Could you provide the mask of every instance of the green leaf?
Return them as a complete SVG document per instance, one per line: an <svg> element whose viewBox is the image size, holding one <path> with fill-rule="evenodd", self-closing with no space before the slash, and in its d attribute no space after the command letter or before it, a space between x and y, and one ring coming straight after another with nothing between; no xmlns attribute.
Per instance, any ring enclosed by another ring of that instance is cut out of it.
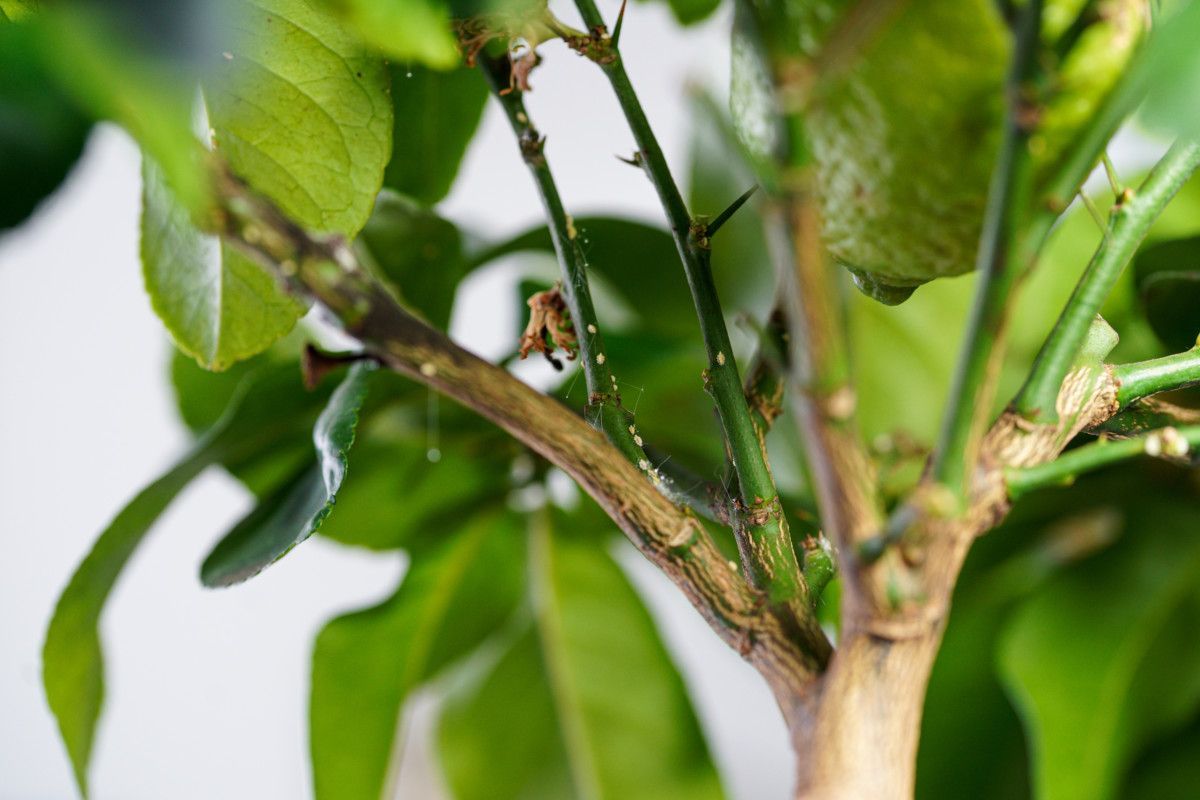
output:
<svg viewBox="0 0 1200 800"><path fill-rule="evenodd" d="M1135 257L1133 271L1145 315L1158 338L1173 352L1185 351L1194 345L1200 332L1200 320L1196 318L1195 310L1200 302L1200 235L1158 242L1142 248Z"/></svg>
<svg viewBox="0 0 1200 800"><path fill-rule="evenodd" d="M451 697L441 716L438 731L438 746L442 768L457 800L553 800L578 796L575 792L557 710L544 665L541 647L534 629L530 628L512 643L478 685Z"/></svg>
<svg viewBox="0 0 1200 800"><path fill-rule="evenodd" d="M1149 65L1146 96L1139 120L1156 131L1178 135L1200 135L1200 109L1195 100L1200 91L1200 49L1195 46L1200 33L1200 4L1184 2L1174 14L1162 15L1156 20L1154 34L1146 47Z"/></svg>
<svg viewBox="0 0 1200 800"><path fill-rule="evenodd" d="M973 299L976 277L972 275L927 283L901 306L887 307L852 292L847 298L850 351L858 384L859 419L868 439L897 429L930 446L938 433L945 401L956 364L960 330L964 330ZM1075 209L1060 222L1037 266L1021 290L1013 317L1021 322L1011 326L995 413L1019 390L1039 350L1101 238L1101 232L1085 209ZM1105 317L1125 336L1130 327L1127 313L1111 317L1106 306ZM1129 297L1126 288L1115 291L1109 302L1122 303ZM904 402L899 407L894 400L896 386L905 386Z"/></svg>
<svg viewBox="0 0 1200 800"><path fill-rule="evenodd" d="M416 61L435 68L448 69L459 63L459 53L450 25L450 14L446 5L438 0L320 0L348 20L362 38L387 56L404 61Z"/></svg>
<svg viewBox="0 0 1200 800"><path fill-rule="evenodd" d="M99 618L109 595L125 566L154 523L180 491L206 467L214 462L223 443L220 435L200 441L171 469L140 492L110 523L76 571L60 597L48 629L42 655L44 685L49 705L57 720L81 793L88 795L87 769L104 695L103 658L98 629Z"/></svg>
<svg viewBox="0 0 1200 800"><path fill-rule="evenodd" d="M234 172L278 203L292 218L308 228L351 235L358 233L370 214L391 152L392 109L384 63L366 52L357 38L338 20L306 0L239 0L234 29L225 43L221 65L204 84L204 95L216 150L223 155Z"/></svg>
<svg viewBox="0 0 1200 800"><path fill-rule="evenodd" d="M660 228L631 220L600 217L581 217L573 221L592 276L592 289L598 303L614 295L617 302L634 311L646 330L694 338L698 328L686 280L673 241L668 233ZM472 261L478 265L512 253L532 250L553 253L553 247L546 227L537 227L478 255Z"/></svg>
<svg viewBox="0 0 1200 800"><path fill-rule="evenodd" d="M207 369L220 370L263 351L287 333L304 312L303 305L284 293L272 275L236 249L194 229L187 211L176 203L158 168L146 159L143 168L143 199L141 253L144 280L152 305L178 347Z"/></svg>
<svg viewBox="0 0 1200 800"><path fill-rule="evenodd" d="M667 0L674 16L681 25L690 25L705 20L720 4L720 0Z"/></svg>
<svg viewBox="0 0 1200 800"><path fill-rule="evenodd" d="M479 70L462 68L441 72L421 67L394 64L390 68L395 121L394 126L392 158L385 171L384 186L430 205L444 198L450 189L468 145L477 129L489 91Z"/></svg>
<svg viewBox="0 0 1200 800"><path fill-rule="evenodd" d="M194 434L201 435L220 417L241 388L240 416L258 421L256 433L262 445L223 457L221 465L260 498L274 490L312 460L312 430L331 393L332 379L325 380L314 390L309 390L304 384L296 346L303 337L288 337L261 357L234 365L229 371L216 373L203 369L192 359L176 351L171 363L171 377L181 418Z"/></svg>
<svg viewBox="0 0 1200 800"><path fill-rule="evenodd" d="M361 234L361 242L380 274L406 305L416 310L435 326L444 329L448 326L457 286L468 270L463 252L461 235L454 225L408 199L386 191L379 196L372 216Z"/></svg>
<svg viewBox="0 0 1200 800"><path fill-rule="evenodd" d="M444 532L443 542L434 550L415 553L408 573L396 594L378 606L336 618L327 624L317 637L313 658L310 733L315 794L318 800L378 800L382 794L392 754L400 750L395 741L403 704L415 689L470 652L505 622L515 606L522 585L520 521L505 512L474 517L463 530Z"/></svg>
<svg viewBox="0 0 1200 800"><path fill-rule="evenodd" d="M1126 767L1150 735L1181 725L1200 703L1196 664L1200 662L1200 638L1195 630L1194 613L1180 614L1186 599L1195 593L1200 562L1200 539L1193 535L1198 523L1194 500L1182 501L1156 494L1152 505L1140 504L1144 513L1131 515L1122 541L1109 551L1059 576L1021 608L1004 636L999 656L1000 673L1024 720L1032 755L1036 795L1047 800L1099 800L1113 796Z"/></svg>
<svg viewBox="0 0 1200 800"><path fill-rule="evenodd" d="M1192 800L1195 793L1196 764L1200 763L1200 725L1194 722L1190 729L1183 734L1159 745L1130 770L1129 778L1120 795L1126 800Z"/></svg>
<svg viewBox="0 0 1200 800"><path fill-rule="evenodd" d="M86 790L86 769L103 698L103 661L97 625L108 595L137 547L171 500L208 465L219 463L245 463L258 454L273 450L305 414L296 411L292 399L280 381L285 374L297 375L294 366L290 371L268 368L245 372L220 418L209 425L201 438L177 465L137 495L114 519L98 539L88 557L82 562L61 596L49 626L43 652L43 678L50 707L56 717L81 789Z"/></svg>
<svg viewBox="0 0 1200 800"><path fill-rule="evenodd" d="M316 422L312 435L316 459L293 480L265 499L221 540L205 560L201 568L201 582L208 587L228 586L253 577L313 534L330 512L346 473L349 451L354 442L360 413L369 387L369 376L376 366L372 361L361 361L352 366Z"/></svg>
<svg viewBox="0 0 1200 800"><path fill-rule="evenodd" d="M43 62L74 101L96 119L108 119L123 127L161 168L173 192L187 209L200 209L206 205L209 192L206 176L200 162L201 149L192 130L194 87L201 70L188 58L168 57L164 43L144 34L116 9L101 3L43 6L36 17ZM202 30L220 23L216 4L200 7L205 13L190 21L190 28Z"/></svg>
<svg viewBox="0 0 1200 800"><path fill-rule="evenodd" d="M1096 496L1118 496L1112 480L1087 479L1058 496L1039 495L1021 503L997 530L973 548L955 590L954 607L929 683L922 721L918 760L916 797L934 799L962 796L980 800L1014 800L1029 796L1029 773L1022 725L995 671L995 655L1002 632L1015 607L1061 569L1109 545L1122 519L1115 509L1095 506ZM970 698L970 714L963 714L963 698Z"/></svg>
<svg viewBox="0 0 1200 800"><path fill-rule="evenodd" d="M34 0L0 0L0 18L6 19L12 21L24 19L35 11Z"/></svg>
<svg viewBox="0 0 1200 800"><path fill-rule="evenodd" d="M0 230L13 227L23 222L45 198L53 192L65 178L81 153L91 124L48 79L35 47L23 26L0 23L0 90L0 150L4 155L0 162L0 185L5 189L0 194Z"/></svg>
<svg viewBox="0 0 1200 800"><path fill-rule="evenodd" d="M350 467L356 477L345 485L329 519L322 525L321 535L343 543L384 550L424 545L440 537L443 525L466 510L502 500L509 489L507 465L495 454L510 455L502 440L477 436L463 442L443 441L433 461L428 456L429 443L424 430L401 437L368 435L351 456Z"/></svg>
<svg viewBox="0 0 1200 800"><path fill-rule="evenodd" d="M617 565L604 550L602 537L572 537L551 527L551 520L542 516L531 531L530 561L540 665L519 642L489 678L444 720L440 740L449 781L458 800L542 796L660 800L722 797L722 790L685 689L660 640L649 615ZM476 771L483 735L520 718L523 736L507 735L489 739L493 760L506 765L494 778L490 770ZM528 682L518 695L507 693L517 680ZM561 792L564 773L569 776L571 792ZM571 530L578 531L578 519L572 517ZM554 714L546 711L548 693Z"/></svg>

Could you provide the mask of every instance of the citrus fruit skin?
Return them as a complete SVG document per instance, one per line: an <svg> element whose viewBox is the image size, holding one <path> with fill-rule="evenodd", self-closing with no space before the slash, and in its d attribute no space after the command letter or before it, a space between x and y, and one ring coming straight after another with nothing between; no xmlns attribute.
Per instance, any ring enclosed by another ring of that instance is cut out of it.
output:
<svg viewBox="0 0 1200 800"><path fill-rule="evenodd" d="M1009 35L993 0L914 0L897 13L855 66L840 77L817 86L804 124L817 168L826 244L836 261L850 268L860 289L876 299L892 303L905 299L916 286L935 278L971 271L1003 116L1003 84L1009 49Z"/></svg>
<svg viewBox="0 0 1200 800"><path fill-rule="evenodd" d="M888 305L904 301L923 282L972 271L1004 118L1004 84L1012 48L1012 35L993 0L900 0L876 33L836 68L817 76L803 107L805 149L790 148L815 166L826 245L834 260L849 269L859 290ZM1097 17L1050 72L1051 77L1041 89L1039 126L1029 144L1037 176L1048 173L1114 84L1140 40L1144 25L1145 0L1100 0ZM787 27L788 48L800 59L813 59L856 0L758 0L771 25ZM744 134L758 134L750 149L768 150L763 123L754 121L755 102L739 101L738 92L763 81L734 55L734 111ZM1078 14L1084 0L1048 0L1044 18L1043 47L1048 54Z"/></svg>

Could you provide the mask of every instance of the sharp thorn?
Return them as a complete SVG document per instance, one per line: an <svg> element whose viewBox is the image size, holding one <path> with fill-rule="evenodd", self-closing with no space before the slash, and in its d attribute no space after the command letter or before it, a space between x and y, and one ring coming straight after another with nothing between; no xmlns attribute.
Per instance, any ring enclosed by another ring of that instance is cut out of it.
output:
<svg viewBox="0 0 1200 800"><path fill-rule="evenodd" d="M621 7L615 24L613 33L611 37L611 47L615 49L618 45L621 33L627 5L627 0L622 0Z"/></svg>
<svg viewBox="0 0 1200 800"><path fill-rule="evenodd" d="M717 231L721 227L747 202L754 193L758 190L759 186L755 184L738 198L711 222L706 227L706 235L711 238Z"/></svg>

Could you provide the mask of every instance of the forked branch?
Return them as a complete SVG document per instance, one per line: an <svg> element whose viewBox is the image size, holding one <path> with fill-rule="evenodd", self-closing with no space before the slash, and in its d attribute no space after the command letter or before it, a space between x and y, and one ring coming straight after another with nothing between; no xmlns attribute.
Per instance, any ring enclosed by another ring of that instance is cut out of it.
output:
<svg viewBox="0 0 1200 800"><path fill-rule="evenodd" d="M568 43L597 64L608 79L637 144L640 163L656 189L669 224L692 295L709 363L702 376L717 410L738 480L740 500L735 528L743 563L752 582L766 593L777 607L790 609L798 628L811 629L816 626L808 607L808 592L798 563L775 484L757 434L743 388L713 276L707 228L691 216L626 71L620 55L593 0L576 0L576 5L589 31L585 38L568 39Z"/></svg>
<svg viewBox="0 0 1200 800"><path fill-rule="evenodd" d="M830 654L825 637L799 642L795 630L774 614L763 613L765 598L749 585L720 552L697 521L666 498L597 431L552 398L539 393L500 368L462 349L441 333L403 310L383 287L358 264L351 250L338 239L312 236L221 167L215 179L219 207L210 228L257 259L292 292L317 301L352 336L385 365L439 391L490 420L570 475L607 513L637 547L679 587L719 636L756 666L780 697L792 697L820 670Z"/></svg>

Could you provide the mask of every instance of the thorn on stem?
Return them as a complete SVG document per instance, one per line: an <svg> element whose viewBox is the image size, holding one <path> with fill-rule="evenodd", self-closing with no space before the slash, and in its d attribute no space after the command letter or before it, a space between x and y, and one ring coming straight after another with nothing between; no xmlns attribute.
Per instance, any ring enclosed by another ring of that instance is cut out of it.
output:
<svg viewBox="0 0 1200 800"><path fill-rule="evenodd" d="M644 160L641 151L635 151L633 155L629 158L619 155L614 156L621 162L640 169L644 169Z"/></svg>
<svg viewBox="0 0 1200 800"><path fill-rule="evenodd" d="M611 39L611 47L615 49L618 45L621 33L627 5L627 0L622 0L621 7L616 21Z"/></svg>
<svg viewBox="0 0 1200 800"><path fill-rule="evenodd" d="M365 360L376 360L374 356L360 352L332 353L324 351L310 343L305 346L301 359L301 369L304 387L310 391L315 390L329 373L343 366Z"/></svg>
<svg viewBox="0 0 1200 800"><path fill-rule="evenodd" d="M1089 213L1100 229L1104 238L1107 239L1109 235L1108 225L1103 215L1090 197L1082 190L1078 193L1081 201Z"/></svg>
<svg viewBox="0 0 1200 800"><path fill-rule="evenodd" d="M1102 156L1102 161L1108 182L1115 197L1120 198L1126 191L1122 184L1116 171L1115 167L1106 150Z"/></svg>
<svg viewBox="0 0 1200 800"><path fill-rule="evenodd" d="M759 188L758 184L755 184L734 201L711 222L706 227L706 235L710 238L748 201Z"/></svg>

